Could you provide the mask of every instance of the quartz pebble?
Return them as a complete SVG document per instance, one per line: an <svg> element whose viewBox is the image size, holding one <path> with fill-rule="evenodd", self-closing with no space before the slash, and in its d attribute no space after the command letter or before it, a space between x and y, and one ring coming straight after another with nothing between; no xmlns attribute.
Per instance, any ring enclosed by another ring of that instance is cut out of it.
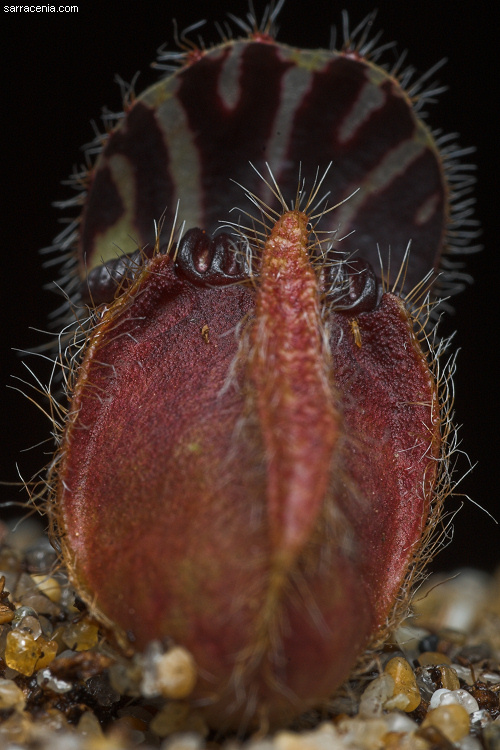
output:
<svg viewBox="0 0 500 750"><path fill-rule="evenodd" d="M140 664L135 661L128 664L118 663L111 665L109 672L109 676L111 687L120 694L137 697L141 694L141 682L142 672Z"/></svg>
<svg viewBox="0 0 500 750"><path fill-rule="evenodd" d="M486 750L500 750L500 723L495 722L484 728L482 735L483 740Z"/></svg>
<svg viewBox="0 0 500 750"><path fill-rule="evenodd" d="M479 643L464 646L459 653L460 658L464 659L472 663L477 663L484 660L492 658L492 650L490 645L486 643Z"/></svg>
<svg viewBox="0 0 500 750"><path fill-rule="evenodd" d="M417 723L407 715L398 711L393 711L384 717L388 731L395 733L409 733L415 731L418 727Z"/></svg>
<svg viewBox="0 0 500 750"><path fill-rule="evenodd" d="M186 732L174 734L165 741L161 746L161 750L201 750L204 744L201 736L192 732Z"/></svg>
<svg viewBox="0 0 500 750"><path fill-rule="evenodd" d="M22 691L13 681L1 678L0 679L0 710L10 709L14 708L18 711L23 711L25 704L25 697Z"/></svg>
<svg viewBox="0 0 500 750"><path fill-rule="evenodd" d="M29 571L40 575L45 574L44 577L46 577L57 562L57 553L50 543L49 539L45 536L41 536L36 545L27 550L25 556L26 564Z"/></svg>
<svg viewBox="0 0 500 750"><path fill-rule="evenodd" d="M85 618L78 622L70 624L65 628L62 639L69 648L79 652L90 649L97 645L98 637L98 627Z"/></svg>
<svg viewBox="0 0 500 750"><path fill-rule="evenodd" d="M36 664L36 669L38 670L47 667L55 659L58 650L58 646L56 642L52 640L48 640L40 636L37 640L37 644L40 646L41 650L39 658Z"/></svg>
<svg viewBox="0 0 500 750"><path fill-rule="evenodd" d="M115 720L112 727L111 736L126 737L129 744L135 747L144 746L145 742L145 731L147 728L143 723L139 721L134 717L126 715Z"/></svg>
<svg viewBox="0 0 500 750"><path fill-rule="evenodd" d="M499 667L499 671L495 672L486 671L482 673L482 679L487 683L496 684L500 684L500 665ZM469 671L470 673L470 668Z"/></svg>
<svg viewBox="0 0 500 750"><path fill-rule="evenodd" d="M416 680L424 698L428 701L433 693L438 689L456 690L460 688L460 681L456 672L455 665L452 667L448 665L430 665L416 669Z"/></svg>
<svg viewBox="0 0 500 750"><path fill-rule="evenodd" d="M31 676L35 670L36 665L42 653L42 647L40 643L36 641L32 635L19 630L11 630L8 634L6 639L5 660L7 666L26 676Z"/></svg>
<svg viewBox="0 0 500 750"><path fill-rule="evenodd" d="M156 715L151 722L150 728L160 737L165 737L172 733L193 731L198 733L202 736L208 735L208 728L200 714L191 711L191 708L188 703L179 701L167 703Z"/></svg>
<svg viewBox="0 0 500 750"><path fill-rule="evenodd" d="M77 729L78 733L85 737L92 738L97 740L103 738L103 733L99 721L93 712L89 711L85 711L81 716L78 722Z"/></svg>
<svg viewBox="0 0 500 750"><path fill-rule="evenodd" d="M42 629L38 617L29 615L24 617L16 623L13 621L12 627L23 631L32 635L36 641L42 633Z"/></svg>
<svg viewBox="0 0 500 750"><path fill-rule="evenodd" d="M40 575L32 574L31 577L38 589L54 603L59 603L61 599L61 586L55 578L44 575Z"/></svg>
<svg viewBox="0 0 500 750"><path fill-rule="evenodd" d="M432 695L436 691L437 687L435 680L432 667L418 667L415 672L416 682L422 697L424 700L429 701Z"/></svg>
<svg viewBox="0 0 500 750"><path fill-rule="evenodd" d="M460 689L460 682L454 668L446 664L442 664L437 668L440 674L442 688L444 688L452 691Z"/></svg>
<svg viewBox="0 0 500 750"><path fill-rule="evenodd" d="M385 672L393 678L394 682L394 686L393 697L386 701L384 708L389 709L397 708L406 712L410 712L416 709L421 702L421 698L413 671L407 660L401 657L394 657L389 661L385 667Z"/></svg>
<svg viewBox="0 0 500 750"><path fill-rule="evenodd" d="M421 666L442 665L449 665L452 663L450 658L444 654L437 652L424 652L418 657L418 661Z"/></svg>
<svg viewBox="0 0 500 750"><path fill-rule="evenodd" d="M162 695L172 699L180 699L185 698L190 695L194 688L197 678L197 672L195 662L189 651L181 647L174 647L160 658L157 665L158 684Z"/></svg>
<svg viewBox="0 0 500 750"><path fill-rule="evenodd" d="M457 750L483 750L482 746L478 739L469 735L468 735L456 743Z"/></svg>
<svg viewBox="0 0 500 750"><path fill-rule="evenodd" d="M337 727L344 741L342 746L369 750L377 748L383 747L383 738L388 732L387 725L383 717L377 718L361 719L359 716L338 721ZM297 750L310 750L301 747L297 743L295 746ZM331 744L326 746L332 748ZM279 746L277 750L282 750ZM332 747L336 749L336 745Z"/></svg>
<svg viewBox="0 0 500 750"><path fill-rule="evenodd" d="M72 683L57 677L53 675L49 668L48 668L37 671L37 684L41 687L47 687L52 691L56 693L63 694L70 691L73 687Z"/></svg>
<svg viewBox="0 0 500 750"><path fill-rule="evenodd" d="M425 641L426 633L423 629L407 625L402 625L395 631L394 638L397 644L407 659L411 660L416 657L421 650L420 645L424 639Z"/></svg>
<svg viewBox="0 0 500 750"><path fill-rule="evenodd" d="M425 621L428 614L430 623L437 631L449 628L466 633L471 631L478 619L482 610L487 605L489 577L479 571L466 569L459 571L459 575L441 581L439 586L435 583L440 580L437 576L428 586L422 587L421 595L414 605L418 615Z"/></svg>
<svg viewBox="0 0 500 750"><path fill-rule="evenodd" d="M446 689L437 689L430 700L429 708L433 709L441 705L457 704L463 706L469 714L479 710L478 704L475 698L470 693L465 690L460 689L451 691Z"/></svg>
<svg viewBox="0 0 500 750"><path fill-rule="evenodd" d="M0 747L10 750L22 750L29 735L30 731L30 723L28 715L24 712L15 711L7 718L0 723Z"/></svg>
<svg viewBox="0 0 500 750"><path fill-rule="evenodd" d="M52 601L37 583L51 579L50 568L31 567L4 547L0 549L0 571L11 577L13 591L21 577L20 596L11 597L17 609L8 611L10 621L0 625L0 657L5 659L5 651L13 658L0 677L0 749L36 747L42 750L149 750L201 750L206 747L207 728L202 717L187 700L164 701L170 689L166 686L177 671L169 660L183 655L174 647L167 651L161 644L131 658L116 654L113 646L98 638L97 627L73 607L74 593L61 570L53 576L60 586L61 601ZM463 643L464 635L440 628L437 635L413 626L399 628L390 643L376 656L385 671L376 678L352 679L347 692L337 695L327 709L334 718L310 731L285 731L252 739L243 745L238 740L224 737L207 745L213 750L403 750L450 750L452 742L455 750L500 750L499 694L500 678L497 647L489 634L498 632L498 618L485 630L480 628ZM17 669L27 657L22 648L10 649L14 632L17 646L32 646L39 654L33 673L37 682ZM411 679L409 669L423 701L410 715L402 675ZM87 661L100 653L116 661L97 670ZM92 625L91 652L64 651L68 643L79 651ZM39 598L60 614L45 616L33 605ZM423 652L432 652L431 664L411 669ZM57 660L57 668L44 662L44 658ZM180 675L185 677L181 661Z"/></svg>
<svg viewBox="0 0 500 750"><path fill-rule="evenodd" d="M48 618L41 614L38 618L43 635L50 638L54 632L54 628L52 624Z"/></svg>
<svg viewBox="0 0 500 750"><path fill-rule="evenodd" d="M194 688L197 678L197 672L196 665L192 656L185 648L175 646L163 654L160 644L154 642L148 649L143 662L143 679L141 685L141 694L152 697L160 695L172 699L183 699L189 696Z"/></svg>
<svg viewBox="0 0 500 750"><path fill-rule="evenodd" d="M54 732L58 733L70 729L67 718L62 711L54 707L50 707L45 710L44 719L45 725Z"/></svg>
<svg viewBox="0 0 500 750"><path fill-rule="evenodd" d="M490 713L485 709L481 709L471 713L470 717L471 725L474 729L482 729L490 724L492 720Z"/></svg>
<svg viewBox="0 0 500 750"><path fill-rule="evenodd" d="M138 728L147 729L153 716L157 712L151 708L148 711L144 706L131 704L124 708L118 709L117 714L119 718L125 718L131 722L135 722L135 726Z"/></svg>
<svg viewBox="0 0 500 750"><path fill-rule="evenodd" d="M174 702L166 705L154 718L151 724L152 730L162 738L174 732L182 732L185 728L189 713L189 707L188 703Z"/></svg>
<svg viewBox="0 0 500 750"><path fill-rule="evenodd" d="M46 595L41 592L35 583L31 575L26 573L22 573L19 578L15 590L15 598L38 613L55 616L59 614L60 610L59 605L49 599Z"/></svg>
<svg viewBox="0 0 500 750"><path fill-rule="evenodd" d="M361 697L359 709L360 716L367 717L375 717L381 715L384 706L387 700L393 697L395 685L393 677L389 673L384 673L368 684Z"/></svg>
<svg viewBox="0 0 500 750"><path fill-rule="evenodd" d="M450 648L461 649L465 644L467 639L467 635L463 630L449 627L439 630L439 647L435 650L448 652Z"/></svg>
<svg viewBox="0 0 500 750"><path fill-rule="evenodd" d="M20 517L7 523L10 532L8 538L9 544L16 552L24 554L40 540L42 533L42 527L39 521L33 517Z"/></svg>
<svg viewBox="0 0 500 750"><path fill-rule="evenodd" d="M326 738L321 728L311 732L306 732L299 735L291 731L285 730L279 731L275 737L274 746L265 750L311 750L318 748L322 745L321 740L326 741L325 745L335 750L338 746L335 741L336 737L335 730ZM318 734L323 734L320 740Z"/></svg>
<svg viewBox="0 0 500 750"><path fill-rule="evenodd" d="M28 617L37 618L37 613L32 607L26 606L21 606L16 609L14 613L14 617L12 623L12 627L18 627L23 620Z"/></svg>
<svg viewBox="0 0 500 750"><path fill-rule="evenodd" d="M470 721L468 712L462 705L456 704L451 704L447 705L441 705L436 708L429 711L422 724L422 728L431 727L435 727L451 742L457 742L468 734L470 725Z"/></svg>

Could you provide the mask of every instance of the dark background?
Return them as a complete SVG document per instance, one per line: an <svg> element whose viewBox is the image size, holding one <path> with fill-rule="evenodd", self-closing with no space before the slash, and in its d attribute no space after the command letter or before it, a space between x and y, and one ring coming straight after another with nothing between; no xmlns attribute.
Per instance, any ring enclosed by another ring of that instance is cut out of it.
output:
<svg viewBox="0 0 500 750"><path fill-rule="evenodd" d="M2 22L2 163L1 242L3 266L0 275L1 329L0 409L2 432L0 480L16 481L16 460L25 479L50 459L42 447L20 453L50 436L50 422L20 394L6 389L12 375L24 376L22 364L11 347L28 348L48 339L29 328L47 328L47 316L58 300L42 287L53 279L55 271L43 268L38 249L49 244L58 230L59 213L50 202L71 196L71 190L60 183L83 158L80 146L92 139L91 119L98 120L102 105L120 109L120 90L113 80L116 72L129 81L141 69L137 92L157 79L149 67L158 47L166 42L174 49L172 18L176 17L180 30L203 17L209 19L202 36L207 42L219 40L212 21L224 19L227 10L242 17L248 10L247 0L229 0L217 7L213 2L108 3L99 7L80 2L78 14L3 13ZM409 49L408 59L421 73L445 56L450 60L437 76L451 89L429 108L431 127L460 133L460 144L478 146L473 160L478 164L477 214L482 223L484 252L467 259L467 268L476 282L455 300L456 314L445 323L447 332L457 328L456 346L460 348L456 379L456 420L461 426L461 447L477 466L458 488L500 519L498 484L498 348L499 344L498 301L499 279L495 231L499 216L497 184L499 173L497 30L483 3L466 0L460 2L378 2L379 13L374 29L384 29L383 41L398 40L398 50ZM372 3L358 0L351 4L319 0L289 0L281 14L279 40L304 47L328 46L330 25L340 22L340 10L347 4L353 26L374 8ZM500 559L500 530L487 515L467 500L455 521L455 540L433 565L435 569L472 564L492 571ZM15 489L0 487L3 500L20 499ZM47 372L31 357L29 362L38 374ZM259 19L265 2L256 0L255 6ZM462 472L469 466L465 459L460 462ZM459 499L450 502L450 510L459 505ZM389 50L384 59L392 59L395 53Z"/></svg>

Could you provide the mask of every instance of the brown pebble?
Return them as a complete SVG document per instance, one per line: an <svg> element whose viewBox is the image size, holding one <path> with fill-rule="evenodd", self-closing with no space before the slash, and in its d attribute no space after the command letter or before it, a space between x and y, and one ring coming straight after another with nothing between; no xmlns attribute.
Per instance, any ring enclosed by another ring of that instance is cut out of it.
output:
<svg viewBox="0 0 500 750"><path fill-rule="evenodd" d="M0 604L0 625L6 624L12 621L14 617L14 611L6 605Z"/></svg>
<svg viewBox="0 0 500 750"><path fill-rule="evenodd" d="M113 729L116 730L120 728L125 730L126 734L127 733L134 731L146 732L148 729L148 725L142 720L134 716L128 715L124 715L115 720L113 724Z"/></svg>
<svg viewBox="0 0 500 750"><path fill-rule="evenodd" d="M164 737L173 733L194 731L199 732L202 736L206 736L208 730L201 715L192 710L188 703L180 701L174 701L166 704L156 715L151 722L150 729L160 737Z"/></svg>
<svg viewBox="0 0 500 750"><path fill-rule="evenodd" d="M414 733L410 734L406 732L402 732L390 731L382 737L382 745L383 750L434 750L425 739L421 738ZM367 744L358 747L369 748L371 749L380 746L370 743L370 738L367 738ZM334 750L339 746L335 745ZM320 750L314 748L311 750ZM304 747L302 750L306 750ZM332 748L327 749L332 750Z"/></svg>
<svg viewBox="0 0 500 750"><path fill-rule="evenodd" d="M61 587L57 580L46 575L31 574L31 577L39 590L53 602L57 604L61 599Z"/></svg>
<svg viewBox="0 0 500 750"><path fill-rule="evenodd" d="M106 655L94 652L83 652L67 657L60 657L51 663L50 671L56 678L82 681L86 681L92 677L103 672L112 663L112 659Z"/></svg>
<svg viewBox="0 0 500 750"><path fill-rule="evenodd" d="M412 718L420 725L427 715L428 710L429 702L423 699L419 705L412 713Z"/></svg>
<svg viewBox="0 0 500 750"><path fill-rule="evenodd" d="M449 741L442 733L439 729L433 726L427 726L425 727L420 727L415 733L416 737L425 740L429 749L430 750L454 750L454 744Z"/></svg>
<svg viewBox="0 0 500 750"><path fill-rule="evenodd" d="M447 689L451 691L460 689L460 681L454 669L450 665L444 664L437 667L433 671L433 677L436 678L439 674L439 678L435 680L439 690L439 688Z"/></svg>
<svg viewBox="0 0 500 750"><path fill-rule="evenodd" d="M470 721L468 712L462 705L456 704L449 704L447 705L442 705L430 711L422 724L423 728L431 726L436 728L451 742L457 742L468 734L470 726Z"/></svg>
<svg viewBox="0 0 500 750"><path fill-rule="evenodd" d="M476 699L480 709L485 709L489 711L496 710L499 708L499 695L490 689L487 684L478 681L475 684L468 688L468 692Z"/></svg>
<svg viewBox="0 0 500 750"><path fill-rule="evenodd" d="M439 652L429 652L424 652L418 657L418 661L421 666L438 665L451 665L451 659L446 655Z"/></svg>
<svg viewBox="0 0 500 750"><path fill-rule="evenodd" d="M439 631L439 645L438 650L442 650L443 647L446 648L446 646L462 647L466 643L467 635L462 631L457 630L450 628L444 628Z"/></svg>
<svg viewBox="0 0 500 750"><path fill-rule="evenodd" d="M0 711L14 709L21 711L23 710L26 702L25 696L23 692L13 681L2 678L0 678Z"/></svg>
<svg viewBox="0 0 500 750"><path fill-rule="evenodd" d="M86 651L97 645L98 637L98 627L92 622L86 618L69 624L65 627L62 637L63 641L69 648L78 652Z"/></svg>
<svg viewBox="0 0 500 750"><path fill-rule="evenodd" d="M88 742L91 738L97 741L101 740L104 735L99 721L92 711L84 711L79 720L77 726L77 733L85 737Z"/></svg>
<svg viewBox="0 0 500 750"><path fill-rule="evenodd" d="M459 657L469 663L476 663L481 662L492 657L492 649L489 643L481 643L477 644L464 646L459 653Z"/></svg>
<svg viewBox="0 0 500 750"><path fill-rule="evenodd" d="M14 607L9 600L9 593L5 589L5 577L3 574L0 578L0 625L6 624L12 621L14 617Z"/></svg>
<svg viewBox="0 0 500 750"><path fill-rule="evenodd" d="M491 724L484 728L482 732L482 737L486 750L500 750L500 724Z"/></svg>
<svg viewBox="0 0 500 750"><path fill-rule="evenodd" d="M383 746L384 750L400 750L401 746L401 743L405 736L405 733L392 731L383 736Z"/></svg>
<svg viewBox="0 0 500 750"><path fill-rule="evenodd" d="M421 698L413 671L407 660L400 656L392 658L387 664L384 671L392 677L394 681L394 691L393 696L385 705L386 708L398 708L406 712L410 712L416 709L421 702Z"/></svg>

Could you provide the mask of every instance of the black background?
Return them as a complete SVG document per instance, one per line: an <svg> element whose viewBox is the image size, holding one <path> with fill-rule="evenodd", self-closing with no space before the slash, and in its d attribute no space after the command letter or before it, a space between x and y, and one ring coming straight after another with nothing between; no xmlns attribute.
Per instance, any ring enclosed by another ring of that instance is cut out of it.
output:
<svg viewBox="0 0 500 750"><path fill-rule="evenodd" d="M50 422L20 394L6 389L12 375L25 376L18 356L10 349L34 346L47 338L30 330L30 326L46 329L48 312L55 307L56 297L42 287L53 279L54 271L43 268L38 249L49 244L57 231L60 214L50 202L71 196L71 191L60 183L83 158L80 146L92 139L91 119L98 120L102 105L120 109L120 90L113 80L116 72L129 81L141 69L137 91L156 80L156 73L149 68L159 46L166 42L174 49L172 18L176 17L180 30L203 17L209 20L202 35L207 42L219 40L212 21L224 19L226 10L243 17L249 9L246 0L230 0L217 6L212 2L177 2L135 3L79 4L79 13L3 13L1 102L2 150L1 256L0 291L2 329L1 342L0 409L2 432L0 480L16 480L16 460L24 477L28 477L49 459L42 448L19 452L49 437ZM456 420L461 426L462 448L477 466L458 488L500 519L498 484L498 349L499 345L498 300L499 279L495 231L498 218L498 189L499 171L497 30L485 3L464 0L460 2L378 2L379 13L374 29L384 29L383 41L397 40L398 50L409 49L408 59L421 73L445 56L450 60L437 76L450 87L437 105L428 106L431 127L460 133L460 144L478 146L474 160L478 164L477 214L482 223L484 252L467 259L467 268L476 282L455 300L456 314L445 323L447 332L457 328L456 344L460 349L456 379ZM467 499L455 522L455 540L434 562L434 569L470 565L492 570L500 560L500 528ZM341 3L318 0L288 0L280 18L279 40L304 47L328 46L331 24L340 22ZM348 6L353 26L374 8L371 2L357 1ZM17 490L1 487L2 499L18 499ZM255 6L259 19L265 2L256 0ZM40 373L43 369L33 359L29 363ZM468 464L464 458L460 465L464 472ZM389 51L384 59L391 59L396 53ZM460 503L451 501L450 510Z"/></svg>

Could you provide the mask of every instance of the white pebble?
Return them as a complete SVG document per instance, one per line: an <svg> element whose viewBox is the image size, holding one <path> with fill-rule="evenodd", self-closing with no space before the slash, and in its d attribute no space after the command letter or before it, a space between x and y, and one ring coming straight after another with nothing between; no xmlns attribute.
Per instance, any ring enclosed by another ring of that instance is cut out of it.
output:
<svg viewBox="0 0 500 750"><path fill-rule="evenodd" d="M368 717L381 716L383 708L386 701L393 696L395 687L394 679L388 673L384 673L368 684L361 697L359 711L359 715L363 717Z"/></svg>
<svg viewBox="0 0 500 750"><path fill-rule="evenodd" d="M500 682L500 678L498 674L499 673L491 672L492 673L486 672L482 672L481 676L481 680L485 682L493 684L497 684Z"/></svg>
<svg viewBox="0 0 500 750"><path fill-rule="evenodd" d="M165 653L162 652L161 647L157 642L152 642L148 648L143 660L143 675L141 685L141 694L146 697L156 697L160 695L167 698L176 699L183 699L189 696L194 688L197 678L197 671L194 659L187 650L179 646L175 646Z"/></svg>
<svg viewBox="0 0 500 750"><path fill-rule="evenodd" d="M61 694L68 692L73 688L73 684L62 679L54 676L51 672L49 668L38 670L36 677L37 677L37 684L41 687L47 687L54 692Z"/></svg>
<svg viewBox="0 0 500 750"><path fill-rule="evenodd" d="M461 705L471 714L480 709L475 698L465 690L461 689L452 691L445 689L438 689L433 694L430 701L429 709L433 709L439 706L444 705L456 704Z"/></svg>
<svg viewBox="0 0 500 750"><path fill-rule="evenodd" d="M158 683L161 694L165 697L173 699L182 699L188 697L193 690L197 679L197 671L195 662L190 652L181 647L177 646L170 650L159 659L157 666Z"/></svg>
<svg viewBox="0 0 500 750"><path fill-rule="evenodd" d="M493 721L489 712L485 709L481 709L470 714L471 727L478 729L481 729L489 725Z"/></svg>
<svg viewBox="0 0 500 750"><path fill-rule="evenodd" d="M491 584L490 577L478 571L469 569L461 569L458 576L450 578L440 589L441 602L440 623L441 628L448 628L467 633L471 630L488 598Z"/></svg>
<svg viewBox="0 0 500 750"><path fill-rule="evenodd" d="M295 747L283 748L278 747L278 750L340 750L340 748L357 748L364 750L372 750L383 747L383 738L387 733L387 725L384 717L376 718L362 718L358 716L354 717L347 717L338 721L337 729L341 736L338 743L330 741L328 744L323 744L322 748L318 748L313 745L305 745L300 743L301 735L297 735L299 742L296 743Z"/></svg>
<svg viewBox="0 0 500 750"><path fill-rule="evenodd" d="M177 733L172 735L163 742L161 746L161 750L199 750L205 744L202 735L192 732L186 732L182 733Z"/></svg>
<svg viewBox="0 0 500 750"><path fill-rule="evenodd" d="M430 701L429 706L429 710L433 709L443 704L443 700L447 699L446 700L447 703L457 703L459 702L452 697L452 692L447 689L437 689L433 694ZM451 699L447 697L451 695Z"/></svg>
<svg viewBox="0 0 500 750"><path fill-rule="evenodd" d="M404 733L408 733L416 730L418 727L417 723L408 716L399 712L391 712L384 717L388 729L386 730L389 732Z"/></svg>
<svg viewBox="0 0 500 750"><path fill-rule="evenodd" d="M465 737L453 745L459 750L482 750L482 746L478 739L469 735Z"/></svg>
<svg viewBox="0 0 500 750"><path fill-rule="evenodd" d="M458 689L460 690L453 691L458 697L461 705L471 714L479 710L479 706L476 699L467 691L462 689Z"/></svg>
<svg viewBox="0 0 500 750"><path fill-rule="evenodd" d="M82 747L81 740L77 735L67 732L63 732L57 735L53 734L50 735L50 750L81 750ZM14 750L18 750L18 745L14 746Z"/></svg>

